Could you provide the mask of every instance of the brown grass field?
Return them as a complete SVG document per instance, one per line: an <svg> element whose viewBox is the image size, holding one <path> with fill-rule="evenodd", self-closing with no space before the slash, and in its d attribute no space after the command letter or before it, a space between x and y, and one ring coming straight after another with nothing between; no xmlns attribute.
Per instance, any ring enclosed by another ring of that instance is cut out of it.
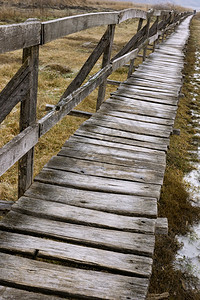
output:
<svg viewBox="0 0 200 300"><path fill-rule="evenodd" d="M169 221L169 236L157 240L157 245L155 253L153 274L150 289L150 293L157 293L170 292L170 298L175 300L190 299L199 300L200 296L195 290L185 291L185 282L190 282L191 278L173 268L173 262L178 245L175 238L176 234L186 232L190 224L199 218L199 211L192 208L187 201L188 195L182 180L184 173L189 169L187 152L190 148L193 131L188 132L188 123L191 122L190 116L190 97L188 93L190 89L189 76L194 71L193 67L194 63L192 54L196 48L200 49L200 19L198 16L192 21L190 45L186 59L187 63L184 72L186 76L184 90L185 97L181 103L175 128L180 128L183 133L180 137L172 137L170 151L168 157L168 164L159 209L160 216L167 216ZM40 47L39 83L37 113L38 120L45 115L45 104L56 104L67 86L75 76L105 31L104 27L86 30L52 42ZM0 5L0 25L18 22L22 22L31 17L38 17L41 21L75 14L100 11L117 10L128 8L150 9L148 6L142 6L128 2L78 0L74 1L64 0L20 0L9 0ZM34 173L37 174L48 160L58 152L65 140L69 138L85 119L67 116L41 139L35 150L35 162ZM0 90L2 90L19 68L21 64L22 51L17 51L0 55ZM17 163L0 178L0 199L17 200ZM14 137L19 131L19 104L0 125L0 147L4 145ZM117 26L114 43L113 54L119 50L132 36L136 31L138 21L127 21ZM78 109L93 112L95 111L97 95L97 91L95 91L77 107ZM122 81L127 78L127 68L123 67L111 75L111 79ZM106 98L117 87L107 86ZM99 70L101 63L100 58L90 75ZM171 211L170 207L177 207ZM137 63L142 62L138 59Z"/></svg>

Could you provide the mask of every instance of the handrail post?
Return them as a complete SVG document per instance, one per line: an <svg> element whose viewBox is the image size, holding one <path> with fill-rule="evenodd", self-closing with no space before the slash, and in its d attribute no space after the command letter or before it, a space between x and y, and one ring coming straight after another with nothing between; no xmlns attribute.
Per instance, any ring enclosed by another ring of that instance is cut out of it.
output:
<svg viewBox="0 0 200 300"><path fill-rule="evenodd" d="M128 79L132 74L133 72L135 59L132 59L130 62L130 64L127 77ZM143 22L143 20L144 19L140 18L138 24L137 32L139 32L141 30Z"/></svg>
<svg viewBox="0 0 200 300"><path fill-rule="evenodd" d="M157 44L158 44L159 40L159 36L158 39L154 41L153 45L153 49L152 52L154 52ZM156 19L156 33L158 33L158 28L159 20L159 16L157 16Z"/></svg>
<svg viewBox="0 0 200 300"><path fill-rule="evenodd" d="M29 126L35 124L36 120L37 99L38 77L39 52L39 45L37 45L32 47L23 49L23 59L22 57L23 62L29 58L29 65L30 69L29 78L28 85L29 83L28 91L26 99L21 102L20 117L20 131L22 131ZM32 183L33 179L33 170L34 152L34 148L33 148L19 160L18 167L18 197L22 196L24 193Z"/></svg>
<svg viewBox="0 0 200 300"><path fill-rule="evenodd" d="M108 25L108 37L109 41L110 41L108 45L105 49L102 62L102 68L103 68L108 64L110 63L111 54L114 37L115 29L116 25L114 24L112 25ZM101 105L104 100L105 96L107 81L107 79L99 86L98 93L96 108L96 112L100 107Z"/></svg>
<svg viewBox="0 0 200 300"><path fill-rule="evenodd" d="M151 18L151 13L149 16L148 14L146 27L146 31L145 36L147 40L149 36L149 34L150 24ZM146 57L147 47L149 46L146 45L143 50L143 61L145 61Z"/></svg>

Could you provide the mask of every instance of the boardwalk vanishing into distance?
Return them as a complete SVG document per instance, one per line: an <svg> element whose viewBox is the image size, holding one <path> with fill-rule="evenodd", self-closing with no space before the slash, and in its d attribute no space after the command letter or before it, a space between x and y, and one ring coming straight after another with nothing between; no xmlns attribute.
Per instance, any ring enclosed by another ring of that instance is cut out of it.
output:
<svg viewBox="0 0 200 300"><path fill-rule="evenodd" d="M74 299L145 299L148 291L149 280L151 275L156 234L167 233L167 220L157 218L157 208L166 165L166 154L173 128L182 85L182 71L184 63L184 48L189 36L189 26L192 16L188 16L165 41L157 45L156 49L136 70L127 80L120 84L114 93L101 105L99 110L83 123L70 139L66 141L59 153L47 163L32 184L13 206L11 210L0 224L1 233L0 254L0 299L39 299L43 300Z"/></svg>

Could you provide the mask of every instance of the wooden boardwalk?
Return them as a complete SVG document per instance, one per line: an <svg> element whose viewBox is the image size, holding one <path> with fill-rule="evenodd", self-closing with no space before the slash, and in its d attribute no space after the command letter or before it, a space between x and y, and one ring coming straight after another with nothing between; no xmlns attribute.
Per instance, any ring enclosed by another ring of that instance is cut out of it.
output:
<svg viewBox="0 0 200 300"><path fill-rule="evenodd" d="M99 111L86 121L64 145L58 155L52 158L35 179L34 183L18 201L1 223L0 285L0 299L40 299L44 300L69 299L145 299L148 289L150 275L151 276L157 219L157 203L159 199L166 165L166 153L176 114L182 82L182 72L184 61L183 49L189 34L190 16L182 23L171 37L159 46L155 52L141 65L127 81L123 82L107 101L103 103Z"/></svg>

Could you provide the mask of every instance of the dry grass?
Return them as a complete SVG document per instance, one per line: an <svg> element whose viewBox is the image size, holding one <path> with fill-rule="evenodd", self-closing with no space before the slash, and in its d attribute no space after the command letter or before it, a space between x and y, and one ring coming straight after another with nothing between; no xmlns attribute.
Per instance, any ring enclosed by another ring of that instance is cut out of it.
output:
<svg viewBox="0 0 200 300"><path fill-rule="evenodd" d="M103 26L86 30L52 42L41 47L40 49L39 80L37 114L37 120L46 114L45 109L46 104L56 104L68 85L73 79L94 48L107 28ZM41 138L39 143L35 148L35 166L34 173L36 175L50 158L57 153L66 139L68 139L84 120L81 118L76 118L71 116L67 116L45 135ZM16 51L0 55L0 88L2 90L19 68L21 64L22 51ZM0 147L12 139L19 131L19 106L18 104L0 126ZM13 200L17 199L17 165L15 165L1 177L0 188L0 199L6 199ZM119 25L116 29L112 56L132 37L138 25L136 20L127 21ZM86 111L94 112L96 107L97 89L92 94L83 101L77 108ZM127 76L127 68L122 68L111 75L111 79L123 81ZM101 68L101 57L89 75L91 76ZM111 93L117 87L108 86L106 94L107 99Z"/></svg>

